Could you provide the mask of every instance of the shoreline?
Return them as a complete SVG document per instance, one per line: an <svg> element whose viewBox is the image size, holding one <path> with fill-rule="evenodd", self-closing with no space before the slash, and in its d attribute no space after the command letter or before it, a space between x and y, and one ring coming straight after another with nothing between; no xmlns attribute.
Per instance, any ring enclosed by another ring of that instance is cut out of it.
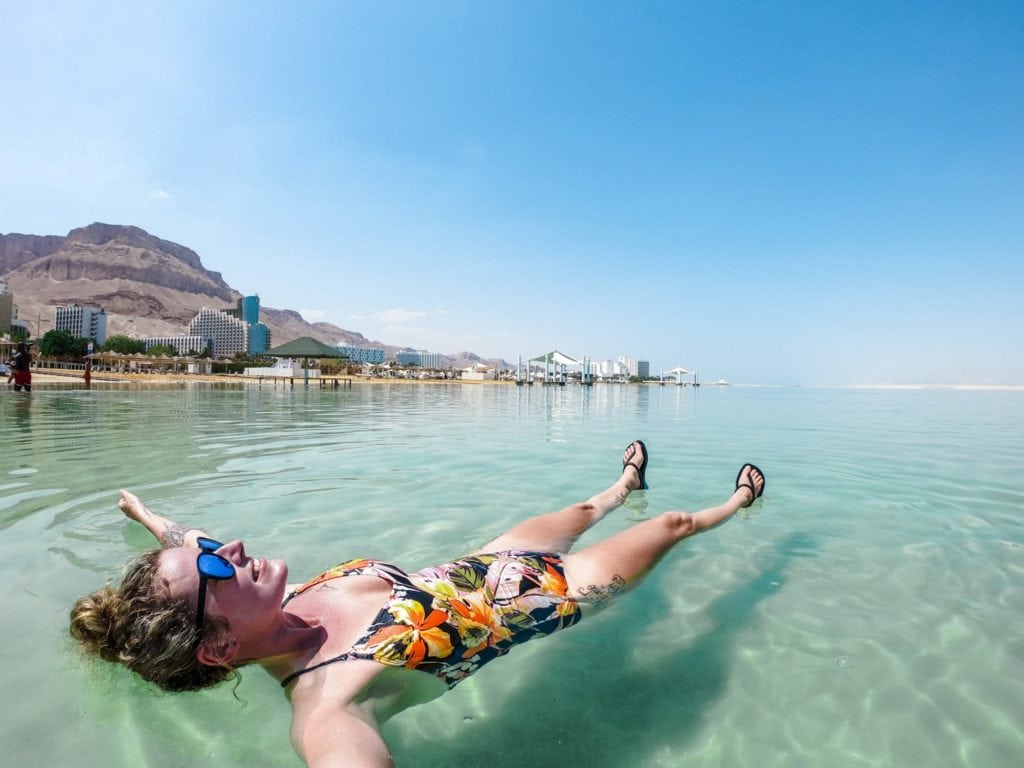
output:
<svg viewBox="0 0 1024 768"><path fill-rule="evenodd" d="M267 383L269 387L302 388L306 381L303 377L255 377L236 374L148 373L124 373L92 372L91 385L130 384L176 385L187 384L233 384L241 386ZM420 379L356 376L326 376L307 379L311 388L334 388L337 381L341 387L347 381L353 385L364 384L417 384L502 385L515 386L515 382L504 380ZM32 370L33 386L57 383L78 383L85 387L82 371L61 371L47 368L45 371Z"/></svg>
<svg viewBox="0 0 1024 768"><path fill-rule="evenodd" d="M233 374L151 373L124 373L94 372L91 381L92 385L107 386L128 385L179 386L194 384L251 386L290 389L306 389L303 377L285 378L255 377ZM1024 392L1024 385L1014 384L914 384L906 385L884 384L814 385L767 385L731 384L723 388L780 388L872 390L1012 392ZM354 375L309 378L309 388L330 389L369 384L425 385L432 384L479 386L518 386L514 380L425 379ZM49 384L78 384L86 388L81 371L47 369L43 371L32 370L33 386L38 385L42 388ZM642 382L595 382L594 386L622 385L635 383L641 386L692 387L689 383L646 381ZM700 388L720 389L723 385L703 383ZM581 386L576 382L570 382L564 386ZM525 383L521 386L546 386L541 383L531 385ZM13 391L13 385L4 383L7 389Z"/></svg>

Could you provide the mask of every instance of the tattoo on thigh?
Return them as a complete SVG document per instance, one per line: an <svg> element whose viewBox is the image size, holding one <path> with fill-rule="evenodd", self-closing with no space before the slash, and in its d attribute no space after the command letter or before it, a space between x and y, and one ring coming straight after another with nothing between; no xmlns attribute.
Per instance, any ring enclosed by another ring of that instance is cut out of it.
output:
<svg viewBox="0 0 1024 768"><path fill-rule="evenodd" d="M608 584L604 585L592 585L578 588L580 600L595 606L601 606L626 587L626 581L619 575L614 575Z"/></svg>
<svg viewBox="0 0 1024 768"><path fill-rule="evenodd" d="M164 548L174 547L183 545L186 530L179 524L174 523L168 526L160 537L160 540Z"/></svg>

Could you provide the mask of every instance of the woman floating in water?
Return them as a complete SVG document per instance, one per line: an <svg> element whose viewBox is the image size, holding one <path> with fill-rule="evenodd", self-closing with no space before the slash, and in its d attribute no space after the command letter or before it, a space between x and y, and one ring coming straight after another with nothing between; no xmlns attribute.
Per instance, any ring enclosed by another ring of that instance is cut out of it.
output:
<svg viewBox="0 0 1024 768"><path fill-rule="evenodd" d="M301 585L288 585L286 563L249 556L240 540L223 544L151 512L135 495L121 490L120 510L149 529L164 546L132 561L119 588L106 587L78 601L71 611L71 633L85 648L106 660L118 662L168 691L198 690L237 676L237 668L255 661L281 682L293 705L292 742L309 766L388 766L392 763L378 725L398 711L446 690L423 672L452 687L483 664L508 652L513 646L572 625L614 595L632 586L671 548L685 538L720 524L764 493L765 476L755 465L745 464L737 475L734 493L723 504L694 513L669 511L576 552L570 551L578 536L624 502L631 491L646 487L647 450L642 441L635 441L624 450L622 475L611 487L582 503L531 518L458 560L412 573L379 561L363 559L345 562ZM424 681L439 690L424 690Z"/></svg>

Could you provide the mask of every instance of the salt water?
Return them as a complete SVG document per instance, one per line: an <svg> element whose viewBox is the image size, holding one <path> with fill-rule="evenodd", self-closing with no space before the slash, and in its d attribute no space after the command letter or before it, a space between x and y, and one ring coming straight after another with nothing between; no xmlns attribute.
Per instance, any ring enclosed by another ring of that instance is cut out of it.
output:
<svg viewBox="0 0 1024 768"><path fill-rule="evenodd" d="M415 569L459 554L528 516L584 499L616 478L623 446L641 436L651 449L650 490L637 494L584 539L603 537L667 508L698 509L728 497L740 464L755 461L767 473L766 497L734 520L677 548L635 592L569 631L517 649L438 700L395 717L384 729L398 766L962 766L996 768L1024 765L1024 475L1024 391L992 391L612 386L555 388L454 385L371 385L330 391L191 388L39 389L30 395L0 392L0 568L8 586L0 632L0 738L5 766L298 766L288 740L290 709L276 683L256 668L247 669L235 699L230 686L195 694L160 694L113 665L85 662L67 638L67 611L75 598L100 586L153 540L116 510L117 488L133 489L155 510L226 540L240 536L254 554L285 557L295 582L347 558L370 555Z"/></svg>

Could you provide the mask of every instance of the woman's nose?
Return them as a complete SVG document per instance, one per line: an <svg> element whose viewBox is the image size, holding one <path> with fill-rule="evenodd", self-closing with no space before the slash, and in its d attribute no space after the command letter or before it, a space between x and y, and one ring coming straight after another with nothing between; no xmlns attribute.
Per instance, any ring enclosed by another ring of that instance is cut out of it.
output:
<svg viewBox="0 0 1024 768"><path fill-rule="evenodd" d="M244 546L241 540L236 539L225 544L216 552L227 559L237 558L240 559L244 559L245 555Z"/></svg>

